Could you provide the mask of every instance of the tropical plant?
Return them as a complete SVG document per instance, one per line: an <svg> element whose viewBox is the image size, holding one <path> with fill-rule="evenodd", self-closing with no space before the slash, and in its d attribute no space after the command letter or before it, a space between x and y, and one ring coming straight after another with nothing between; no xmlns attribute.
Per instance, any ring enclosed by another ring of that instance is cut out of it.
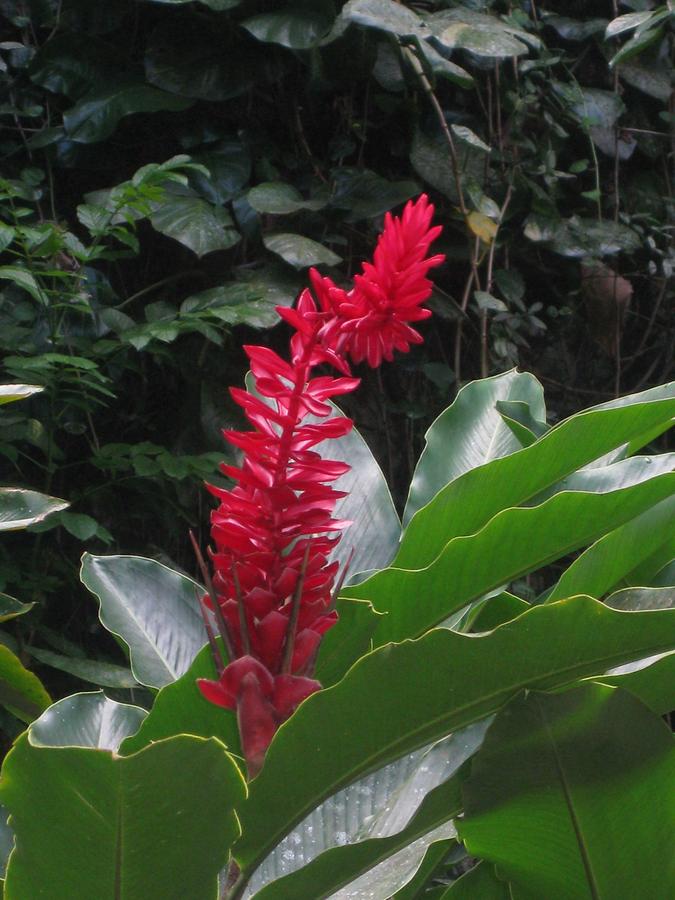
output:
<svg viewBox="0 0 675 900"><path fill-rule="evenodd" d="M255 383L249 395L234 391L255 430L228 434L246 454L213 516L214 578L208 589L154 560L127 556L83 556L81 580L99 599L101 622L127 647L133 676L153 694L149 710L94 694L76 694L51 705L19 739L5 760L0 793L16 843L9 857L5 889L8 900L25 900L48 890L51 897L336 898L445 897L670 898L674 890L672 789L675 761L672 735L662 717L674 707L675 623L673 570L674 454L640 452L670 426L675 410L674 383L598 405L550 426L539 381L516 370L469 384L431 426L411 484L401 525L378 464L326 398L357 386L350 380L309 376L313 363L327 360L344 369L347 352L376 362L415 339L407 323L422 317L430 236L424 200L387 224L375 258L348 292L315 273L296 310L280 310L294 328L291 364L261 347L249 349ZM333 591L336 570L325 535L336 529L333 512L353 522L351 578ZM320 645L296 656L301 614L307 628L329 617ZM262 625L268 614L283 625L280 642ZM324 462L316 438L330 438L332 462Z"/></svg>
<svg viewBox="0 0 675 900"><path fill-rule="evenodd" d="M3 382L30 381L45 391L2 413L2 483L69 498L70 508L4 540L0 549L0 589L35 603L30 618L16 619L1 639L14 641L56 698L88 684L129 683L118 646L97 623L74 564L84 548L95 554L138 552L196 574L185 528L193 528L203 544L207 528L204 497L196 488L224 455L219 426L240 427L239 409L223 395L222 384L241 383L247 363L242 344L262 342L284 352L274 306L291 304L312 264L338 279L353 275L354 262L366 255L386 213L426 187L435 194L447 263L436 277L433 324L421 323L425 343L384 369L365 370L363 391L343 403L380 460L399 512L429 424L468 380L520 365L544 383L553 423L587 405L667 381L673 360L672 294L672 9L654 0L511 2L500 0L276 0L108 0L0 0L0 342ZM20 723L2 715L2 728L12 737Z"/></svg>

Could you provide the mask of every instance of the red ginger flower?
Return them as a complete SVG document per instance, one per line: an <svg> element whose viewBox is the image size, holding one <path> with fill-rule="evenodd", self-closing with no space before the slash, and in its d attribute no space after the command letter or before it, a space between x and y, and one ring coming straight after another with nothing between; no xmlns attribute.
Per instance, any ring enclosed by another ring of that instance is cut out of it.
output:
<svg viewBox="0 0 675 900"><path fill-rule="evenodd" d="M279 315L292 326L291 365L268 347L246 346L258 396L231 387L231 393L253 427L253 431L223 431L226 439L244 452L242 466L221 465L222 471L238 483L231 491L208 486L221 503L212 515L213 596L204 602L215 606L231 659L217 681L197 680L203 695L212 702L237 711L243 748L251 776L257 773L274 732L302 700L321 687L310 677L321 637L337 620L333 599L338 564L328 560L347 523L333 517L335 505L344 494L331 485L350 468L345 463L323 458L314 448L323 441L345 435L353 427L349 418L332 417L328 399L355 390L360 380L351 377L347 358L375 366L423 339L410 325L432 314L421 305L431 292L428 270L444 261L442 256L426 257L430 244L440 234L440 227L429 228L434 208L423 194L416 203L408 202L400 219L387 215L372 263L366 263L348 293L314 270L309 271L314 294L303 290L295 309L278 307ZM324 363L338 370L343 377L312 375L313 369ZM307 421L310 416L326 421Z"/></svg>

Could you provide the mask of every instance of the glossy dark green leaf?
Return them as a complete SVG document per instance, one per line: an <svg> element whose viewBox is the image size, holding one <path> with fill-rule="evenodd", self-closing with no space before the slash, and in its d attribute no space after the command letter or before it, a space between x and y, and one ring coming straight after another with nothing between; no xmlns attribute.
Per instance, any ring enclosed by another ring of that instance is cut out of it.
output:
<svg viewBox="0 0 675 900"><path fill-rule="evenodd" d="M583 41L595 34L605 31L607 24L607 20L600 18L576 19L558 15L551 15L546 17L546 24L557 32L564 39L570 41Z"/></svg>
<svg viewBox="0 0 675 900"><path fill-rule="evenodd" d="M30 742L32 746L47 747L77 747L117 751L123 739L135 733L145 718L147 711L137 706L115 702L100 692L74 694L51 705L30 728Z"/></svg>
<svg viewBox="0 0 675 900"><path fill-rule="evenodd" d="M330 198L330 206L343 211L346 221L357 221L381 215L406 201L420 192L419 184L410 180L390 181L371 170L352 167L342 167L331 170L334 183L334 190Z"/></svg>
<svg viewBox="0 0 675 900"><path fill-rule="evenodd" d="M615 18L607 25L605 35L606 39L614 38L627 31L632 30L646 23L652 18L653 14L651 10L643 10L622 15Z"/></svg>
<svg viewBox="0 0 675 900"><path fill-rule="evenodd" d="M620 78L636 89L647 95L663 102L667 102L670 90L670 67L667 62L661 63L643 59L624 62L618 69Z"/></svg>
<svg viewBox="0 0 675 900"><path fill-rule="evenodd" d="M105 87L95 87L81 98L74 106L64 112L63 119L68 138L73 141L81 143L94 143L105 139L113 133L121 119L134 113L150 113L160 111L180 111L189 107L192 101L174 96L151 85L135 81L121 79L113 85Z"/></svg>
<svg viewBox="0 0 675 900"><path fill-rule="evenodd" d="M204 589L187 577L153 560L129 556L101 557L83 554L80 580L99 600L101 621L108 630L122 638L129 647L132 672L141 684L159 688L174 681L187 671L195 657L207 640L197 598Z"/></svg>
<svg viewBox="0 0 675 900"><path fill-rule="evenodd" d="M268 250L280 257L287 263L299 270L313 266L322 265L333 266L340 262L341 258L326 247L313 240L298 234L288 233L276 233L264 236L263 243Z"/></svg>
<svg viewBox="0 0 675 900"><path fill-rule="evenodd" d="M511 881L511 895L515 900L562 896L574 900L607 897L643 897L666 900L675 892L675 868L670 864L675 818L671 787L675 778L675 749L670 731L663 721L626 692L598 685L588 685L556 695L532 693L517 698L496 718L472 764L471 776L463 788L465 812L459 829L470 853L497 865L500 875Z"/></svg>
<svg viewBox="0 0 675 900"><path fill-rule="evenodd" d="M5 644L0 644L0 704L6 707L23 721L30 722L41 714L51 704L51 699L39 678L31 671L25 668L17 656Z"/></svg>
<svg viewBox="0 0 675 900"><path fill-rule="evenodd" d="M104 687L121 688L133 688L138 686L138 682L128 668L114 664L91 659L74 658L40 648L31 647L28 651L33 658L46 666L66 672L90 683Z"/></svg>
<svg viewBox="0 0 675 900"><path fill-rule="evenodd" d="M104 40L91 34L74 34L68 31L55 34L39 48L30 65L29 70L31 81L54 93L65 95L73 100L77 100L93 88L91 86L115 79L115 74L119 75L119 60L115 71L115 60L109 44Z"/></svg>
<svg viewBox="0 0 675 900"><path fill-rule="evenodd" d="M433 14L426 20L433 33L435 40L445 49L451 51L462 49L478 57L498 58L518 56L528 52L528 45L539 46L539 40L533 35L497 17L463 7L459 9L445 10Z"/></svg>
<svg viewBox="0 0 675 900"><path fill-rule="evenodd" d="M189 734L201 737L217 737L234 755L240 755L239 736L236 715L233 711L218 707L206 700L198 689L196 678L216 679L216 673L209 646L202 649L188 670L174 682L161 688L147 717L138 730L122 744L120 752L125 755L137 752L153 742L180 734Z"/></svg>
<svg viewBox="0 0 675 900"><path fill-rule="evenodd" d="M537 419L545 420L546 414L542 386L532 375L514 371L470 383L461 389L452 405L441 414L426 432L424 449L417 464L411 484L403 519L405 526L420 508L430 501L435 494L465 472L520 449L522 445L505 423L496 404L505 400L526 402Z"/></svg>
<svg viewBox="0 0 675 900"><path fill-rule="evenodd" d="M75 897L95 897L99 900L140 897L215 899L219 869L226 863L229 846L239 832L234 807L242 801L245 791L242 775L219 742L184 735L154 744L132 757L119 757L107 750L74 747L32 747L27 736L22 737L7 757L3 769L2 800L11 815L17 842L7 870L6 888L8 896L35 897L47 891L54 900L71 900Z"/></svg>
<svg viewBox="0 0 675 900"><path fill-rule="evenodd" d="M531 215L526 221L524 233L527 238L536 243L546 243L552 251L566 257L577 258L613 255L621 252L632 253L640 247L640 238L636 231L627 225L607 220L599 220L576 216L566 220L550 219L543 220Z"/></svg>
<svg viewBox="0 0 675 900"><path fill-rule="evenodd" d="M297 189L287 182L264 182L249 190L247 197L249 204L258 212L276 215L287 215L305 209L317 210L325 206L325 201L305 201Z"/></svg>
<svg viewBox="0 0 675 900"><path fill-rule="evenodd" d="M190 182L204 198L214 204L223 204L231 200L248 182L251 171L251 158L248 149L238 140L226 140L192 156L194 162L205 167L209 174L194 171L190 175Z"/></svg>
<svg viewBox="0 0 675 900"><path fill-rule="evenodd" d="M239 813L244 831L235 854L247 873L252 872L288 832L318 805L346 785L420 747L487 716L525 688L551 689L606 671L610 667L675 648L675 611L618 613L589 598L574 598L551 605L539 606L488 634L467 636L443 629L432 630L419 640L383 647L359 661L337 685L310 697L278 731L269 748L263 771L250 785L250 797Z"/></svg>
<svg viewBox="0 0 675 900"><path fill-rule="evenodd" d="M663 28L656 27L652 29L647 30L640 34L636 34L622 46L620 50L614 55L610 61L610 66L614 67L629 60L640 54L653 44L659 41L663 38Z"/></svg>
<svg viewBox="0 0 675 900"><path fill-rule="evenodd" d="M419 177L446 196L454 203L458 203L457 183L448 161L448 144L441 134L429 135L419 127L414 133L410 155L410 162ZM459 154L458 164L463 190L472 179L480 183L483 177L484 157L467 147L464 152Z"/></svg>
<svg viewBox="0 0 675 900"><path fill-rule="evenodd" d="M295 50L304 50L315 46L330 29L333 19L328 13L317 4L317 9L291 7L278 12L262 13L242 21L241 25L254 37L261 42L277 44Z"/></svg>
<svg viewBox="0 0 675 900"><path fill-rule="evenodd" d="M376 646L421 635L425 630L441 623L451 614L484 594L589 544L673 494L675 475L667 474L638 485L605 494L571 493L561 492L538 507L505 509L475 534L458 537L450 541L435 560L422 569L386 568L362 583L343 590L346 596L370 600L378 611L386 614L379 622L374 638Z"/></svg>
<svg viewBox="0 0 675 900"><path fill-rule="evenodd" d="M428 41L417 40L417 50L430 68L434 76L447 80L465 89L468 89L474 86L474 79L467 71L455 63L446 58L434 48Z"/></svg>
<svg viewBox="0 0 675 900"><path fill-rule="evenodd" d="M24 603L4 593L0 593L0 623L5 622L18 616L23 615L31 610L35 604L33 603Z"/></svg>
<svg viewBox="0 0 675 900"><path fill-rule="evenodd" d="M24 290L39 303L43 306L47 306L49 302L48 297L41 285L38 282L32 272L22 266L14 265L4 265L0 267L0 280L8 281Z"/></svg>
<svg viewBox="0 0 675 900"><path fill-rule="evenodd" d="M424 26L423 21L414 11L392 0L351 0L342 8L342 17L348 21L364 26L374 28L401 37L428 34L428 29Z"/></svg>
<svg viewBox="0 0 675 900"><path fill-rule="evenodd" d="M180 193L167 193L162 200L155 208L150 218L151 223L156 230L189 248L199 257L215 251L228 249L239 241L240 236L229 213L221 207L211 205L205 200L189 192Z"/></svg>

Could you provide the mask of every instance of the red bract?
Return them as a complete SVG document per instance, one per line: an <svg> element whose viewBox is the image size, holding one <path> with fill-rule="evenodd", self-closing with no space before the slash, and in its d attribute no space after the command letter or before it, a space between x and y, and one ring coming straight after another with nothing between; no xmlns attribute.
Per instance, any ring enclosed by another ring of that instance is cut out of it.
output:
<svg viewBox="0 0 675 900"><path fill-rule="evenodd" d="M324 458L315 448L324 441L345 436L353 425L350 419L330 415L329 399L353 391L360 382L351 376L347 358L375 366L422 339L409 323L427 318L431 312L421 306L432 290L427 271L442 262L443 256L425 256L441 229L430 225L433 209L425 196L407 204L400 220L387 215L372 264L367 262L348 292L313 270L309 271L313 290L302 291L295 309L278 308L279 315L295 330L290 342L290 364L268 347L245 346L255 384L255 395L234 387L230 391L254 430L223 432L227 440L244 452L241 466L222 465L222 471L237 483L232 490L208 487L220 502L212 514L213 591L204 602L215 609L226 646L233 658L217 681L198 680L203 695L213 703L237 710L244 752L252 775L257 772L274 731L306 697L320 687L310 676L321 637L337 620L332 594L339 565L329 559L347 523L333 517L336 502L345 495L331 485L350 468L343 462ZM341 377L312 374L323 363L338 371Z"/></svg>

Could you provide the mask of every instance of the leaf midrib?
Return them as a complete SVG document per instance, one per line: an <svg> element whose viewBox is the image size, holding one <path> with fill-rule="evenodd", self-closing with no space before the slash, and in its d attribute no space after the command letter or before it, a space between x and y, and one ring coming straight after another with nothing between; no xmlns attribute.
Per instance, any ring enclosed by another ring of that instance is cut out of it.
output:
<svg viewBox="0 0 675 900"><path fill-rule="evenodd" d="M585 872L587 877L588 885L593 900L601 900L600 894L596 879L594 874L590 857L588 853L582 827L576 812L571 792L553 733L548 720L538 698L536 698L537 704L543 726L550 743L553 758L559 778L563 794L579 850Z"/></svg>

